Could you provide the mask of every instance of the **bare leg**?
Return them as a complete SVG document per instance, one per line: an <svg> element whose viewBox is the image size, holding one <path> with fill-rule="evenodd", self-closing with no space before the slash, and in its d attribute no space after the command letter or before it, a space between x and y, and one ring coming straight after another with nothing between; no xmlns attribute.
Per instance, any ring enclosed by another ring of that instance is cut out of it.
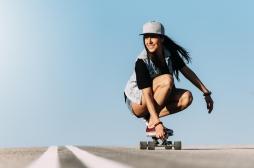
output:
<svg viewBox="0 0 254 168"><path fill-rule="evenodd" d="M156 77L153 81L153 87L154 97L155 103L156 101L155 107L159 113L164 106L165 102L168 98L173 86L173 79L172 75L167 74ZM142 95L142 102L140 106L140 104L132 103L132 108L135 115L139 117L143 117L147 119L148 121L149 117L149 113L146 106L146 103Z"/></svg>
<svg viewBox="0 0 254 168"><path fill-rule="evenodd" d="M153 85L154 99L156 103L155 106L156 110L157 109L159 117L163 117L172 114L176 113L183 110L189 106L192 102L193 98L191 92L187 90L181 89L173 88L173 77L170 75L167 74L156 77L153 81ZM132 103L132 108L133 112L136 116L141 118L142 117L146 119L149 123L149 126L152 126L154 123L149 122L150 116L146 106L146 103L142 95L142 103L140 104Z"/></svg>
<svg viewBox="0 0 254 168"><path fill-rule="evenodd" d="M168 99L169 96L171 92L173 86L174 80L173 82L173 77L170 75L161 75L153 80L153 85L154 99L159 107L161 107L164 103L166 99Z"/></svg>
<svg viewBox="0 0 254 168"><path fill-rule="evenodd" d="M166 106L162 108L162 109L159 113L159 117L163 117L168 115L176 113L185 109L191 104L193 99L192 95L190 91L184 89L180 89L176 88L169 97L166 103Z"/></svg>

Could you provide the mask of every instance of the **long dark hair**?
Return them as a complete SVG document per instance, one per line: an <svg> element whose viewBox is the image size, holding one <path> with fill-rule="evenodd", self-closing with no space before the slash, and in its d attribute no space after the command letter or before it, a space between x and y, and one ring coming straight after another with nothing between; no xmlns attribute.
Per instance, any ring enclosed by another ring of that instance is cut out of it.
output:
<svg viewBox="0 0 254 168"><path fill-rule="evenodd" d="M179 68L175 66L174 61L175 63L177 59L179 59L183 60L187 63L191 62L191 58L185 48L184 48L175 42L169 37L167 36L163 36L159 35L159 37L164 39L163 44L164 47L169 50L172 56L172 64L173 72L175 76L178 81L180 80L179 77ZM150 53L145 44L145 36L143 36L143 40L145 48L148 54L149 56L150 54Z"/></svg>

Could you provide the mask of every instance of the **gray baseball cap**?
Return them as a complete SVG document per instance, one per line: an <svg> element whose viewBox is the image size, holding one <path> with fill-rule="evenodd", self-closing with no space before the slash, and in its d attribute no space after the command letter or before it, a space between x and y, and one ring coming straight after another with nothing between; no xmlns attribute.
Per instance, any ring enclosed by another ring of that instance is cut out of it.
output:
<svg viewBox="0 0 254 168"><path fill-rule="evenodd" d="M146 23L143 25L143 32L139 35L152 34L156 34L165 36L165 32L164 27L160 22L155 21L151 21Z"/></svg>

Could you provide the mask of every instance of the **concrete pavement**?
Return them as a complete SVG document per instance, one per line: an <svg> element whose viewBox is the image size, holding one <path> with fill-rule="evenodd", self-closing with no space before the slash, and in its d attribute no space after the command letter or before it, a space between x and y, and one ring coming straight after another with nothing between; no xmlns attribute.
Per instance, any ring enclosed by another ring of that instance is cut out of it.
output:
<svg viewBox="0 0 254 168"><path fill-rule="evenodd" d="M50 152L49 147L29 148L12 148L0 149L0 168L34 168L34 163L40 161L40 162L35 165L38 167L43 167L44 162L53 163L46 168L67 168L102 167L120 167L155 168L153 167L162 168L166 167L179 168L230 168L252 168L254 165L254 145L249 145L241 146L237 145L225 146L210 146L204 145L202 146L183 146L183 150L179 151L173 150L158 149L154 151L140 150L138 148L112 147L99 147L77 146L72 146L78 150L74 155L74 152L64 146L59 147L55 150ZM55 164L52 162L57 162L60 164Z"/></svg>

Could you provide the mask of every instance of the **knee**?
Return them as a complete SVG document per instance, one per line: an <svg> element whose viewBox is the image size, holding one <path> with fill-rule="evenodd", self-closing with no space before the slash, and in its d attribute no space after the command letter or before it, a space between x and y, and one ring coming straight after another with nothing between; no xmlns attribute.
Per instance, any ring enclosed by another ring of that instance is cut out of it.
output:
<svg viewBox="0 0 254 168"><path fill-rule="evenodd" d="M160 86L164 88L171 89L173 87L174 81L172 76L170 75L163 75L163 79L161 81Z"/></svg>
<svg viewBox="0 0 254 168"><path fill-rule="evenodd" d="M191 92L189 91L187 91L183 94L182 99L182 106L186 108L187 106L188 108L189 104L190 106L193 100L193 97Z"/></svg>

